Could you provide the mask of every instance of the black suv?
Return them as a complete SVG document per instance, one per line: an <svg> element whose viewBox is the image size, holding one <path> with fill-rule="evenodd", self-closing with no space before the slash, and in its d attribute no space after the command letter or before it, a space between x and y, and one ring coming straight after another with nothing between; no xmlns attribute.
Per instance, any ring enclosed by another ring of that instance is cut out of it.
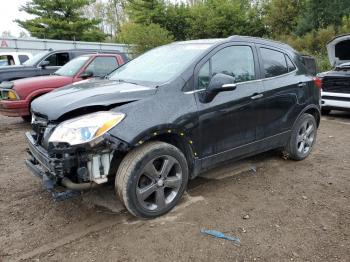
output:
<svg viewBox="0 0 350 262"><path fill-rule="evenodd" d="M53 73L68 62L74 58L85 54L98 53L118 53L118 51L103 50L93 49L74 49L70 50L66 50L46 51L39 53L19 66L4 66L0 68L0 83L3 81L10 81L30 77L38 76L49 75ZM127 61L127 55L120 53L125 60L123 61Z"/></svg>
<svg viewBox="0 0 350 262"><path fill-rule="evenodd" d="M317 130L320 120L320 90L319 81L308 74L300 55L287 45L273 41L248 37L235 36L225 39L200 40L173 43L149 51L117 69L106 79L93 80L56 90L35 100L32 105L33 121L33 131L26 134L30 156L26 163L32 172L42 177L51 190L62 187L68 190L82 190L97 186L108 181L115 181L116 191L127 208L133 215L145 218L151 218L164 214L174 207L182 195L189 179L193 179L201 172L228 160L246 157L276 148L283 150L291 159L302 160L309 155L315 142Z"/></svg>

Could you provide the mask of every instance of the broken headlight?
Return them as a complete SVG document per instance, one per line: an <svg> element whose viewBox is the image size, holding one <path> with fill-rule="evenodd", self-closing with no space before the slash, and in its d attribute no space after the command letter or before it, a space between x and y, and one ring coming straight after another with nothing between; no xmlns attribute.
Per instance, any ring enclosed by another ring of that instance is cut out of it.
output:
<svg viewBox="0 0 350 262"><path fill-rule="evenodd" d="M100 112L89 114L79 117L75 118L65 121L58 125L49 139L49 142L62 142L67 143L71 145L76 145L90 142L101 136L115 126L121 122L126 114L113 112L105 111Z"/></svg>

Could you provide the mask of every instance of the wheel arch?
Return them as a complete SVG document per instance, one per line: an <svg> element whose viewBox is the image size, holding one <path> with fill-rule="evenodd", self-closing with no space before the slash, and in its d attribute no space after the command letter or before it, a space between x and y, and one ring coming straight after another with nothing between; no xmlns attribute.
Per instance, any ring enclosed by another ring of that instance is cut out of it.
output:
<svg viewBox="0 0 350 262"><path fill-rule="evenodd" d="M178 148L185 156L188 166L190 173L193 170L194 160L196 158L197 154L194 150L193 146L193 142L185 137L184 133L180 133L180 134L164 132L149 138L147 141L159 141L167 143L172 145Z"/></svg>
<svg viewBox="0 0 350 262"><path fill-rule="evenodd" d="M315 105L309 105L309 106L303 109L294 122L293 127L294 127L299 118L305 113L307 113L313 115L316 121L317 125L317 127L319 127L321 118L321 113L319 107L318 107Z"/></svg>
<svg viewBox="0 0 350 262"><path fill-rule="evenodd" d="M125 143L122 150L117 150L114 155L112 162L112 173L115 173L124 157L131 152L136 148L148 142L154 141L158 141L167 143L172 145L179 149L184 155L188 164L189 174L192 174L195 168L195 161L197 157L197 153L194 147L193 141L183 132L179 132L174 129L167 128L155 131L150 131L138 138L137 142L130 143ZM110 137L109 140L111 142Z"/></svg>

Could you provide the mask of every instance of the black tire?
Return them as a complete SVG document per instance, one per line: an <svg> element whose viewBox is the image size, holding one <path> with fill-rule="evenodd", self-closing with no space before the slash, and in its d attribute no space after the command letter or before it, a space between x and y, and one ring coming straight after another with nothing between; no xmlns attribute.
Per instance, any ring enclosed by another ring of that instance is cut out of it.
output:
<svg viewBox="0 0 350 262"><path fill-rule="evenodd" d="M22 116L23 121L30 123L31 121L31 115L26 115L28 116Z"/></svg>
<svg viewBox="0 0 350 262"><path fill-rule="evenodd" d="M321 109L321 114L324 115L329 115L331 111L330 109Z"/></svg>
<svg viewBox="0 0 350 262"><path fill-rule="evenodd" d="M302 160L309 156L311 152L316 141L317 133L317 124L315 119L313 115L305 113L298 119L292 131L290 139L284 151L285 154L291 159L298 161Z"/></svg>
<svg viewBox="0 0 350 262"><path fill-rule="evenodd" d="M183 153L176 147L170 144L162 142L149 142L139 147L128 153L121 163L118 169L115 181L115 188L120 198L129 212L135 216L148 219L160 216L170 211L177 203L182 196L186 188L188 180L188 167L186 159Z"/></svg>

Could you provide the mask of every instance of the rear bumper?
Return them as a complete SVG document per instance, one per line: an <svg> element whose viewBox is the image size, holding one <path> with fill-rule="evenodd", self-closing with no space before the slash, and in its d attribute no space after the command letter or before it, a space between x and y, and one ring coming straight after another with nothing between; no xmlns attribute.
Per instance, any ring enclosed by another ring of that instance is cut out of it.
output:
<svg viewBox="0 0 350 262"><path fill-rule="evenodd" d="M349 110L350 110L350 94L339 93L327 92L322 92L321 96L322 96L321 104L322 108L327 109Z"/></svg>
<svg viewBox="0 0 350 262"><path fill-rule="evenodd" d="M28 102L24 100L9 101L11 100L0 100L0 114L5 115L3 116L16 117L26 116L30 115Z"/></svg>

